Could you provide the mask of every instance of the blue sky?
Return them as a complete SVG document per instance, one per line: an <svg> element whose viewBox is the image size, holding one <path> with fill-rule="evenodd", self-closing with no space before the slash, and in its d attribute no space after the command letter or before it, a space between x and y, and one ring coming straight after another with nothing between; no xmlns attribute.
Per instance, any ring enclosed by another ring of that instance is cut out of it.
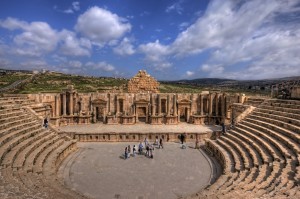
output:
<svg viewBox="0 0 300 199"><path fill-rule="evenodd" d="M86 0L82 1L56 0L2 0L0 4L0 68L19 69L46 69L75 74L101 76L131 77L136 74L138 70L144 69L159 80L191 79L209 77L240 79L256 79L273 78L300 75L300 0L168 0Z"/></svg>

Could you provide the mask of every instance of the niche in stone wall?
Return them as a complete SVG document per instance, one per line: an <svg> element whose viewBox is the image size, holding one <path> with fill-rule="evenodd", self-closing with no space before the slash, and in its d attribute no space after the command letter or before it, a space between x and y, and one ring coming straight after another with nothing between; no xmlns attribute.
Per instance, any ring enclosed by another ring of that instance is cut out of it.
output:
<svg viewBox="0 0 300 199"><path fill-rule="evenodd" d="M164 113L165 115L166 111L166 99L161 99L161 113Z"/></svg>
<svg viewBox="0 0 300 199"><path fill-rule="evenodd" d="M120 113L124 112L124 100L123 99L119 99L119 103L118 101L119 105L119 112L122 112Z"/></svg>

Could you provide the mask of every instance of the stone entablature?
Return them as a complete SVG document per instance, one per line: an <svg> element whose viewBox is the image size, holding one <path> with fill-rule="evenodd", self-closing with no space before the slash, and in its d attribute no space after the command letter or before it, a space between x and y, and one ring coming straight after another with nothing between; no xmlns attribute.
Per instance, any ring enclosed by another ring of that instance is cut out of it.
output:
<svg viewBox="0 0 300 199"><path fill-rule="evenodd" d="M129 80L128 85L128 92L131 93L159 93L159 83L144 70L140 70L133 78Z"/></svg>
<svg viewBox="0 0 300 199"><path fill-rule="evenodd" d="M202 124L219 124L222 122L230 122L231 112L231 105L240 101L241 96L237 95L231 95L219 92L203 92L195 94L182 94L166 93L162 94L156 93L85 93L79 93L71 87L59 93L50 94L32 94L28 96L40 103L46 104L50 109L47 116L54 125L79 124L97 123L114 124L126 124L147 123L155 125L164 124L176 124L183 122L201 125Z"/></svg>

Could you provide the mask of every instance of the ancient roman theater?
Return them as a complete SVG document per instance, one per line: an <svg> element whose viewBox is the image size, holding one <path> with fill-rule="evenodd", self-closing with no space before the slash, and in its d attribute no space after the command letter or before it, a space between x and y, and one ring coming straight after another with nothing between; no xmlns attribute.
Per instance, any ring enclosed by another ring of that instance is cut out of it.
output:
<svg viewBox="0 0 300 199"><path fill-rule="evenodd" d="M79 93L74 86L69 85L59 93L17 94L0 94L0 154L1 158L0 181L0 199L47 198L59 199L92 198L107 199L112 198L127 199L169 199L184 198L188 199L205 198L300 198L299 186L300 180L300 100L300 86L292 87L290 99L280 99L275 86L271 98L250 96L239 93L225 93L219 90L209 90L198 93L159 93L159 82L142 70L128 82L128 92L90 93ZM145 155L146 143L153 144L153 159ZM141 143L144 148L144 152L133 154L131 148L135 145L137 149ZM130 145L131 149L128 159L124 155L124 149ZM46 120L50 123L46 129L44 124Z"/></svg>

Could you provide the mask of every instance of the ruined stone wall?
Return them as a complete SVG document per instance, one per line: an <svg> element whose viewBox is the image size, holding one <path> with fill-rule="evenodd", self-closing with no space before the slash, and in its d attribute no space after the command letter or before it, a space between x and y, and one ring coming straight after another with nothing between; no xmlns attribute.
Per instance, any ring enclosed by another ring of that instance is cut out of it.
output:
<svg viewBox="0 0 300 199"><path fill-rule="evenodd" d="M196 124L218 124L230 121L231 113L231 104L241 102L241 96L237 95L231 95L224 93L203 91L205 92L191 94L185 93L173 94L175 93L162 93L164 94L155 93L78 93L72 88L63 90L61 93L35 94L28 95L39 103L48 105L51 109L51 120L55 125L95 123L99 122L107 124L133 124L137 123L162 124L177 124L181 122Z"/></svg>
<svg viewBox="0 0 300 199"><path fill-rule="evenodd" d="M140 70L136 76L129 80L128 85L128 92L131 93L137 93L141 92L152 93L158 93L159 91L159 83L145 71L141 70Z"/></svg>

